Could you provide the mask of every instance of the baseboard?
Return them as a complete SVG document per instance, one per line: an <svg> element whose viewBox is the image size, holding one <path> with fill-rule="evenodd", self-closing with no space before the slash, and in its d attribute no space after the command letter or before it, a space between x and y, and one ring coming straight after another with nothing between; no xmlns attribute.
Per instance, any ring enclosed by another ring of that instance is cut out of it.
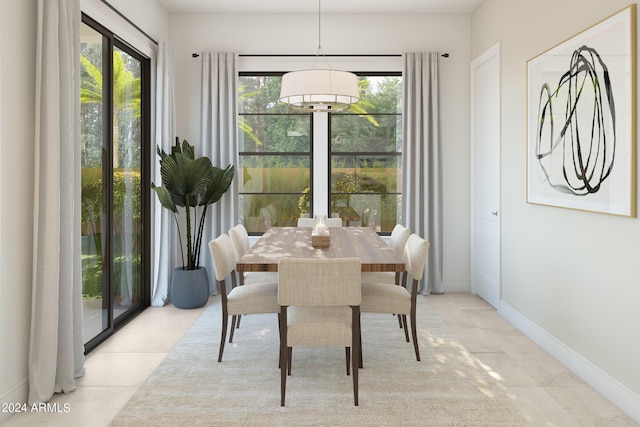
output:
<svg viewBox="0 0 640 427"><path fill-rule="evenodd" d="M640 396L578 353L550 334L545 330L520 313L504 301L500 301L499 313L504 318L578 376L637 422L640 422Z"/></svg>
<svg viewBox="0 0 640 427"><path fill-rule="evenodd" d="M27 402L28 396L28 379L27 377L14 387L1 395L0 396L0 424L4 421L11 417L12 413L10 410L12 404L22 404Z"/></svg>

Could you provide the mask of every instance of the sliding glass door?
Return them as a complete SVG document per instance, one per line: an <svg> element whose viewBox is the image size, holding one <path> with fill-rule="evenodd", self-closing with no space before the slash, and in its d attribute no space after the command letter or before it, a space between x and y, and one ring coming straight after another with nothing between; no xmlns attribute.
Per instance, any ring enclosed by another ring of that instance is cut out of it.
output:
<svg viewBox="0 0 640 427"><path fill-rule="evenodd" d="M81 44L82 223L84 322L85 347L88 351L112 334L119 326L149 305L148 255L149 193L148 173L149 121L149 59L129 47L91 19L83 16Z"/></svg>

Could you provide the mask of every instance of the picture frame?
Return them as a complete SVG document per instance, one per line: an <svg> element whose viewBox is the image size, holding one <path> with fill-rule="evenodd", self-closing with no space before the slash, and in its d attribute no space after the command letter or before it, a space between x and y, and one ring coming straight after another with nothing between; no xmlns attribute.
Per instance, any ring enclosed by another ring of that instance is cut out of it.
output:
<svg viewBox="0 0 640 427"><path fill-rule="evenodd" d="M550 49L527 61L527 203L632 217L636 217L636 4L631 5Z"/></svg>

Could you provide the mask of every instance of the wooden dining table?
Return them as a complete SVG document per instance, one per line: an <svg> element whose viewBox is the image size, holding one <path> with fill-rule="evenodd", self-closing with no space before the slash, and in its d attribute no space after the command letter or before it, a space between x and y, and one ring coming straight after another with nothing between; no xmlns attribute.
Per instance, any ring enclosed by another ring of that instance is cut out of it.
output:
<svg viewBox="0 0 640 427"><path fill-rule="evenodd" d="M361 261L361 272L400 272L405 271L405 264L373 229L366 227L329 227L329 247L313 247L312 242L312 227L270 227L242 257L237 264L237 272L278 272L278 261L284 257L307 258L337 258L358 257Z"/></svg>

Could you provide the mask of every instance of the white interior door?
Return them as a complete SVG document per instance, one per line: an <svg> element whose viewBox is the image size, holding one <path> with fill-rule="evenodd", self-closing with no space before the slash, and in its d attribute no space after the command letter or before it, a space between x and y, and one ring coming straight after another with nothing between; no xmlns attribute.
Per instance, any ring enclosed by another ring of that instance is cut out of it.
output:
<svg viewBox="0 0 640 427"><path fill-rule="evenodd" d="M500 87L500 45L496 44L472 62L471 67L471 219L471 290L498 309L500 298Z"/></svg>

